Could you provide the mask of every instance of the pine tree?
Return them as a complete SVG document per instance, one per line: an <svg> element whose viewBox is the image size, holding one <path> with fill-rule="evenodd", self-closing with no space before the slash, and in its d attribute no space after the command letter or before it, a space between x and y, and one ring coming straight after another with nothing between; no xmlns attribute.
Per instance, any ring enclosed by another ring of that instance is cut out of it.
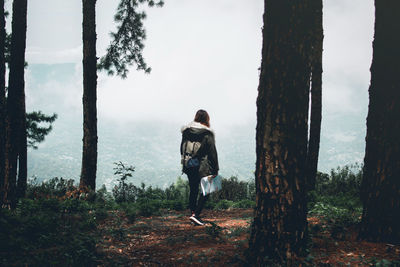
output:
<svg viewBox="0 0 400 267"><path fill-rule="evenodd" d="M2 203L3 197L4 178L5 172L5 157L6 127L6 98L5 77L6 73L5 72L5 48L6 42L5 19L5 15L4 0L0 0L0 204Z"/></svg>
<svg viewBox="0 0 400 267"><path fill-rule="evenodd" d="M400 110L400 6L399 0L375 0L375 32L373 44L373 56L371 68L371 83L369 89L369 106L367 122L366 149L364 163L364 171L361 189L361 194L363 205L363 210L360 237L368 240L400 243L400 122L399 118Z"/></svg>
<svg viewBox="0 0 400 267"><path fill-rule="evenodd" d="M96 36L95 13L96 0L82 0L83 6L83 109L83 141L82 164L80 183L80 188L90 188L95 190L95 186L97 165L97 108L96 104L97 92L97 68L106 70L110 74L116 74L124 78L127 76L129 66L136 64L138 70L150 71L143 59L142 53L144 46L143 42L146 36L143 24L146 14L137 10L140 4L146 3L150 6L163 6L163 1L145 0L121 0L115 18L117 25L117 32L112 34L112 42L107 50L107 54L101 59L99 65L96 67Z"/></svg>
<svg viewBox="0 0 400 267"><path fill-rule="evenodd" d="M307 233L306 208L306 164L308 133L308 113L311 67L313 28L315 24L309 0L296 1L282 0L265 0L262 58L260 78L258 90L257 107L256 149L257 158L255 178L256 182L256 207L249 245L249 259L254 265L261 266L267 264L267 259L282 264L294 265L298 256L304 251Z"/></svg>
<svg viewBox="0 0 400 267"><path fill-rule="evenodd" d="M13 0L12 32L10 58L9 69L10 67L9 80L7 99L6 152L6 158L4 186L4 200L5 204L15 208L16 200L16 181L18 154L24 150L24 144L26 144L26 138L24 141L24 136L26 124L25 103L25 84L24 79L25 57L26 40L27 18L27 0ZM26 184L26 177L22 173L20 184ZM20 166L20 168L25 168L25 166Z"/></svg>
<svg viewBox="0 0 400 267"><path fill-rule="evenodd" d="M311 90L311 105L310 128L307 157L307 186L308 190L312 190L315 188L315 184L318 162L321 126L322 112L322 63L323 41L323 13L322 15L323 5L322 0L316 0L312 1L311 0L314 17L315 26L314 27L314 42L313 46Z"/></svg>
<svg viewBox="0 0 400 267"><path fill-rule="evenodd" d="M52 124L57 118L57 114L49 115L44 114L40 111L34 111L27 114L27 118L26 122L27 126L27 135L28 147L35 149L38 149L38 144L44 141L46 136L53 130ZM48 126L43 125L45 122Z"/></svg>
<svg viewBox="0 0 400 267"><path fill-rule="evenodd" d="M97 98L97 74L96 43L96 31L95 16L96 0L82 0L83 16L83 98L83 140L82 165L80 181L80 187L95 190L95 185L97 165L97 108L96 104Z"/></svg>

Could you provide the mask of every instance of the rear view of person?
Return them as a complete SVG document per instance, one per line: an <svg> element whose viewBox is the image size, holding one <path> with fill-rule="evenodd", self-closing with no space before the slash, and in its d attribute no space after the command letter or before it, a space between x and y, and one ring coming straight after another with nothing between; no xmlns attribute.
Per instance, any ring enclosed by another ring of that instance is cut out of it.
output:
<svg viewBox="0 0 400 267"><path fill-rule="evenodd" d="M198 198L200 179L203 177L211 175L218 176L219 167L218 162L217 151L215 145L215 139L213 130L210 127L210 119L208 113L203 110L198 110L195 116L194 121L181 128L182 136L182 140L180 149L182 161L183 172L187 174L190 188L189 202L189 206L191 213L190 220L197 225L204 225L204 223L200 217L201 212L208 197L201 194Z"/></svg>

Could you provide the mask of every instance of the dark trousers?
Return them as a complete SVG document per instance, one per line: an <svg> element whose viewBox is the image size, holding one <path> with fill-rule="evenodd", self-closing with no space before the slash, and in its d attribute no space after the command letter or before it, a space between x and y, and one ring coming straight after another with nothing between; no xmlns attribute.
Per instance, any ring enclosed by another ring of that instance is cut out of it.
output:
<svg viewBox="0 0 400 267"><path fill-rule="evenodd" d="M202 192L200 192L200 196L198 197L199 193L199 189L200 181L201 178L197 172L193 174L188 174L189 184L190 188L189 203L189 207L192 213L195 213L196 216L199 216L203 208L205 203L209 196L210 195L203 196Z"/></svg>

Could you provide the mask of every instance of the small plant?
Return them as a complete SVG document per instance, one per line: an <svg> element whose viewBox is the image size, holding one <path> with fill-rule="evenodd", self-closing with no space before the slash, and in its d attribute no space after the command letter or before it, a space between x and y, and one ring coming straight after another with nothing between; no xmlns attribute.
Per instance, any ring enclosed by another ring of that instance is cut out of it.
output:
<svg viewBox="0 0 400 267"><path fill-rule="evenodd" d="M229 232L229 238L236 237L246 233L247 235L250 231L250 227L239 227L237 228L231 229Z"/></svg>
<svg viewBox="0 0 400 267"><path fill-rule="evenodd" d="M208 222L212 225L210 226L206 226L205 229L206 233L212 237L214 238L221 237L221 234L224 229L227 229L221 227L215 223L213 222Z"/></svg>
<svg viewBox="0 0 400 267"><path fill-rule="evenodd" d="M314 205L314 208L310 211L310 215L319 216L323 222L324 221L330 231L333 238L340 239L344 239L347 232L347 228L351 226L359 223L362 210L360 208L353 211L347 210L349 209L337 207L326 203L319 202Z"/></svg>
<svg viewBox="0 0 400 267"><path fill-rule="evenodd" d="M121 162L116 162L113 164L117 165L113 168L114 170L114 175L118 175L120 177L116 180L119 182L118 186L114 186L113 193L114 197L117 202L125 202L132 199L132 195L135 195L136 188L133 184L129 183L128 185L127 180L127 179L132 176L132 175L135 170L136 169L132 166L127 166L120 161Z"/></svg>
<svg viewBox="0 0 400 267"><path fill-rule="evenodd" d="M103 221L108 217L108 213L106 209L101 207L97 207L95 210L95 217L97 221Z"/></svg>
<svg viewBox="0 0 400 267"><path fill-rule="evenodd" d="M4 209L0 209L0 240L0 254L2 259L0 265L5 266L46 266L50 265L73 266L94 266L97 259L96 246L96 235L93 229L96 228L96 222L94 218L94 214L89 208L87 203L84 205L81 200L73 200L63 201L56 198L48 199L24 199L18 202L17 207L15 211L8 211Z"/></svg>
<svg viewBox="0 0 400 267"><path fill-rule="evenodd" d="M220 210L225 210L232 207L234 203L234 202L229 200L223 199L221 200L216 204L215 209Z"/></svg>
<svg viewBox="0 0 400 267"><path fill-rule="evenodd" d="M233 203L232 207L235 208L242 208L246 209L250 208L254 208L256 205L255 201L250 200L246 199L242 199L244 200L241 200L237 202Z"/></svg>
<svg viewBox="0 0 400 267"><path fill-rule="evenodd" d="M39 183L37 177L34 177L28 180L28 181L26 194L27 198L33 199L44 198L61 198L65 196L68 192L77 190L77 186L74 185L74 179L68 179L60 178L56 177L46 181Z"/></svg>
<svg viewBox="0 0 400 267"><path fill-rule="evenodd" d="M128 219L129 223L134 223L136 221L137 215L137 210L135 208L129 207L131 208L126 209L126 216Z"/></svg>
<svg viewBox="0 0 400 267"><path fill-rule="evenodd" d="M155 200L143 199L137 205L138 211L140 216L149 217L157 213L158 215L161 204L160 202Z"/></svg>

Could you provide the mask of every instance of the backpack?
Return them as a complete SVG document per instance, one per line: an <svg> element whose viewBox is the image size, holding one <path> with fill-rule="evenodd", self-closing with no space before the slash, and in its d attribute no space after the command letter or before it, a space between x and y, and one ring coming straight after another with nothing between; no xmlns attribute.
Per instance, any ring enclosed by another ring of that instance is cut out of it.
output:
<svg viewBox="0 0 400 267"><path fill-rule="evenodd" d="M199 141L194 141L186 140L182 145L183 151L182 149L181 162L183 167L182 171L187 174L199 169L200 164L200 160L197 156L197 152L199 151L201 144Z"/></svg>

